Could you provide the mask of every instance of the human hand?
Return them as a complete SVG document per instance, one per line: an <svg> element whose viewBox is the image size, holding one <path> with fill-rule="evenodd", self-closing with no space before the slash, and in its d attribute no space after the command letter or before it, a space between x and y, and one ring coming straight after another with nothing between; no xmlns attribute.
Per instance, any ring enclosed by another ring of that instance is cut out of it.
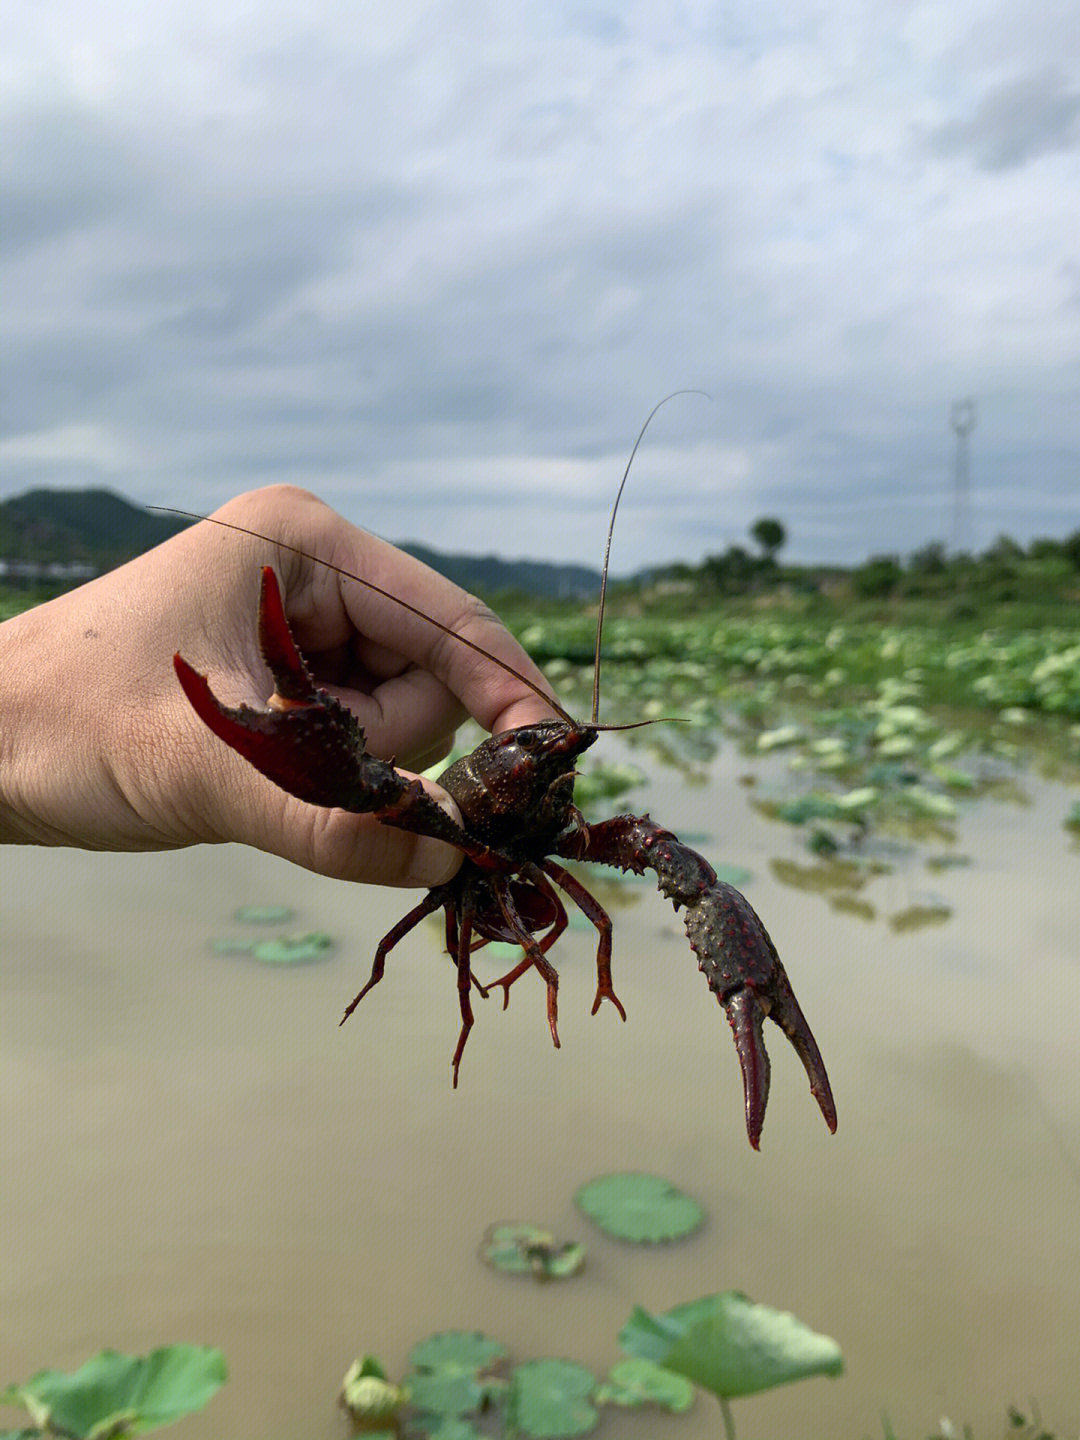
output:
<svg viewBox="0 0 1080 1440"><path fill-rule="evenodd" d="M455 728L468 713L492 733L548 717L554 712L521 681L390 601L273 542L200 523L136 560L0 626L0 839L118 851L168 849L203 842L241 841L333 877L385 884L433 886L450 878L461 855L443 842L380 825L373 817L311 807L285 794L219 741L198 719L180 690L171 662L177 650L208 678L225 703L261 703L270 689L256 639L256 600L260 568L272 563L279 574L292 631L318 683L350 707L365 728L368 750L411 771L427 768L448 753ZM367 577L492 652L542 686L543 677L495 616L479 602L406 554L350 525L315 497L286 485L240 495L215 515ZM436 784L423 783L454 814L453 803Z"/></svg>

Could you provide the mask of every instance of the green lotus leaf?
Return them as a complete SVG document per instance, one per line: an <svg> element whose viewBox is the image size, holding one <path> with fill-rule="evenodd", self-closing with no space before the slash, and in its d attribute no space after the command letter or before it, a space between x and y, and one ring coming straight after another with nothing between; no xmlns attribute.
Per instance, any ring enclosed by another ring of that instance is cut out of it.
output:
<svg viewBox="0 0 1080 1440"><path fill-rule="evenodd" d="M522 959L523 953L521 945L512 942L498 941L493 941L486 944L479 953L484 959L509 961L513 964Z"/></svg>
<svg viewBox="0 0 1080 1440"><path fill-rule="evenodd" d="M812 820L834 818L840 813L834 797L812 793L794 800L780 803L774 808L777 817L791 824L800 825Z"/></svg>
<svg viewBox="0 0 1080 1440"><path fill-rule="evenodd" d="M899 733L883 738L877 746L877 755L889 758L896 758L910 754L916 749L916 741L908 734Z"/></svg>
<svg viewBox="0 0 1080 1440"><path fill-rule="evenodd" d="M803 739L803 733L799 726L793 725L786 725L770 731L763 732L757 736L757 748L759 752L766 752L798 743Z"/></svg>
<svg viewBox="0 0 1080 1440"><path fill-rule="evenodd" d="M419 1343L409 1352L408 1362L413 1369L423 1372L450 1368L473 1374L478 1374L506 1356L502 1345L486 1336L481 1332L449 1331L436 1334Z"/></svg>
<svg viewBox="0 0 1080 1440"><path fill-rule="evenodd" d="M251 952L254 957L263 963L278 965L289 965L309 963L326 957L333 946L333 938L323 931L289 936L280 936L275 939L256 943Z"/></svg>
<svg viewBox="0 0 1080 1440"><path fill-rule="evenodd" d="M476 1372L447 1367L406 1376L406 1380L410 1403L419 1410L439 1417L457 1417L479 1410L486 1394L484 1386L476 1377Z"/></svg>
<svg viewBox="0 0 1080 1440"><path fill-rule="evenodd" d="M957 813L956 803L951 797L932 791L918 784L909 785L900 795L906 806L916 814L940 818L953 818Z"/></svg>
<svg viewBox="0 0 1080 1440"><path fill-rule="evenodd" d="M935 872L940 872L955 868L966 867L972 865L973 861L969 854L949 852L926 857L925 864L928 869ZM1078 807L1078 818L1080 818L1080 807Z"/></svg>
<svg viewBox="0 0 1080 1440"><path fill-rule="evenodd" d="M483 1434L467 1421L457 1417L442 1420L435 1428L425 1429L424 1433L428 1440L485 1440ZM371 1440L371 1436L364 1439Z"/></svg>
<svg viewBox="0 0 1080 1440"><path fill-rule="evenodd" d="M713 867L719 880L736 888L741 888L753 878L752 873L749 869L733 864L728 865L717 865ZM693 842L684 839L684 843L689 844Z"/></svg>
<svg viewBox="0 0 1080 1440"><path fill-rule="evenodd" d="M892 915L888 922L891 929L898 933L906 933L945 923L951 919L953 911L945 901L928 901L910 905L905 909Z"/></svg>
<svg viewBox="0 0 1080 1440"><path fill-rule="evenodd" d="M73 1372L41 1371L24 1385L11 1388L37 1425L84 1439L118 1433L135 1436L168 1424L203 1408L225 1381L227 1372L221 1352L212 1347L179 1345L160 1348L141 1358L104 1350Z"/></svg>
<svg viewBox="0 0 1080 1440"><path fill-rule="evenodd" d="M931 767L932 772L939 781L955 790L970 791L976 789L976 782L974 777L965 771L940 763L934 763Z"/></svg>
<svg viewBox="0 0 1080 1440"><path fill-rule="evenodd" d="M834 803L839 811L845 815L861 811L876 804L880 797L880 792L874 786L864 786L844 793L835 797Z"/></svg>
<svg viewBox="0 0 1080 1440"><path fill-rule="evenodd" d="M480 1251L481 1258L494 1268L513 1274L528 1274L539 1280L567 1278L579 1272L585 1261L585 1248L577 1242L558 1243L551 1233L531 1225L506 1222L492 1226L486 1233Z"/></svg>
<svg viewBox="0 0 1080 1440"><path fill-rule="evenodd" d="M289 905L249 905L241 907L234 913L234 919L240 923L260 925L286 923L294 918L295 911Z"/></svg>
<svg viewBox="0 0 1080 1440"><path fill-rule="evenodd" d="M511 1379L508 1416L511 1426L538 1440L553 1440L587 1434L598 1425L599 1415L591 1400L597 1382L592 1373L574 1362L556 1359L531 1361L516 1368Z"/></svg>
<svg viewBox="0 0 1080 1440"><path fill-rule="evenodd" d="M639 1306L619 1335L620 1345L632 1355L652 1360L723 1399L747 1395L813 1375L840 1375L844 1366L837 1342L812 1330L792 1315L755 1304L737 1291L725 1291L653 1316Z"/></svg>
<svg viewBox="0 0 1080 1440"><path fill-rule="evenodd" d="M625 1407L636 1408L648 1403L657 1404L674 1413L680 1413L691 1408L695 1398L695 1391L691 1382L684 1377L666 1369L651 1360L638 1358L619 1362L612 1368L606 1380L597 1392L596 1399L599 1404L610 1403Z"/></svg>
<svg viewBox="0 0 1080 1440"><path fill-rule="evenodd" d="M659 1242L686 1236L698 1228L705 1216L699 1204L662 1177L629 1172L611 1174L588 1182L575 1193L575 1201L588 1217L607 1233L622 1239L641 1242Z"/></svg>

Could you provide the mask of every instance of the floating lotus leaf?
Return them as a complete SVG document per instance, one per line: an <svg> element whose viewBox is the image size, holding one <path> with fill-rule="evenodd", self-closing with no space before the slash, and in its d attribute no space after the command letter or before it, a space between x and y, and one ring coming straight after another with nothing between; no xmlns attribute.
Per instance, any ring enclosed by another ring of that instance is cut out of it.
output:
<svg viewBox="0 0 1080 1440"><path fill-rule="evenodd" d="M458 1417L478 1411L485 1397L485 1387L476 1377L476 1372L447 1367L407 1376L407 1387L411 1404L422 1412L442 1417Z"/></svg>
<svg viewBox="0 0 1080 1440"><path fill-rule="evenodd" d="M648 784L648 777L635 765L604 762L595 762L583 773L579 775L575 784L575 802L580 808L585 809L600 802L613 802L635 789Z"/></svg>
<svg viewBox="0 0 1080 1440"><path fill-rule="evenodd" d="M935 872L940 872L955 868L970 866L974 862L969 854L961 853L944 853L927 857L925 863L927 868ZM1078 807L1078 820L1080 820L1080 807Z"/></svg>
<svg viewBox="0 0 1080 1440"><path fill-rule="evenodd" d="M588 1217L607 1233L622 1239L643 1242L657 1242L683 1237L698 1229L705 1215L698 1203L661 1177L636 1173L616 1173L590 1181L576 1192L575 1201Z"/></svg>
<svg viewBox="0 0 1080 1440"><path fill-rule="evenodd" d="M411 1404L418 1410L435 1419L435 1428L444 1427L447 1422L481 1409L495 1389L503 1383L481 1378L485 1370L504 1356L503 1347L480 1332L458 1332L437 1334L420 1343L410 1352L409 1361L415 1372L405 1378Z"/></svg>
<svg viewBox="0 0 1080 1440"><path fill-rule="evenodd" d="M479 1332L450 1331L436 1334L417 1344L409 1353L408 1361L413 1370L422 1371L451 1368L478 1374L506 1355L502 1345Z"/></svg>
<svg viewBox="0 0 1080 1440"><path fill-rule="evenodd" d="M906 933L945 923L952 917L952 910L945 901L928 901L914 904L892 915L889 919L890 928L899 933Z"/></svg>
<svg viewBox="0 0 1080 1440"><path fill-rule="evenodd" d="M234 913L234 919L240 923L260 925L286 923L294 918L295 911L289 906L283 905L250 905L241 907Z"/></svg>
<svg viewBox="0 0 1080 1440"><path fill-rule="evenodd" d="M942 783L955 790L966 791L973 791L976 787L976 782L973 776L967 772L941 763L935 763L931 765L932 774Z"/></svg>
<svg viewBox="0 0 1080 1440"><path fill-rule="evenodd" d="M136 1436L174 1422L203 1408L225 1381L227 1373L223 1355L213 1347L179 1345L160 1348L141 1358L104 1350L73 1372L41 1371L23 1386L12 1386L0 1396L0 1403L24 1406L37 1427L77 1438L115 1433Z"/></svg>
<svg viewBox="0 0 1080 1440"><path fill-rule="evenodd" d="M870 786L866 786L848 791L835 797L834 802L838 810L845 815L860 812L876 804L880 797L880 793L876 787Z"/></svg>
<svg viewBox="0 0 1080 1440"><path fill-rule="evenodd" d="M254 957L263 963L278 965L302 964L325 958L333 946L333 938L323 931L289 936L280 936L274 939L256 943L251 952Z"/></svg>
<svg viewBox="0 0 1080 1440"><path fill-rule="evenodd" d="M740 889L753 878L752 873L749 869L734 864L714 866L718 880ZM694 842L684 841L689 844Z"/></svg>
<svg viewBox="0 0 1080 1440"><path fill-rule="evenodd" d="M818 793L811 793L790 801L782 802L775 806L774 812L778 818L794 825L800 825L812 820L835 818L841 813L835 799L831 796Z"/></svg>
<svg viewBox="0 0 1080 1440"><path fill-rule="evenodd" d="M460 1418L445 1419L435 1428L426 1429L424 1433L428 1440L485 1440L484 1435L469 1422ZM367 1435L364 1440L372 1440ZM391 1440L398 1440L395 1435Z"/></svg>
<svg viewBox="0 0 1080 1440"><path fill-rule="evenodd" d="M916 814L940 818L954 818L958 812L955 801L949 796L932 791L918 784L914 784L905 788L900 797L907 808Z"/></svg>
<svg viewBox="0 0 1080 1440"><path fill-rule="evenodd" d="M567 1278L579 1272L585 1261L585 1248L577 1242L558 1243L551 1233L528 1224L506 1222L494 1225L486 1232L480 1250L481 1258L494 1268L513 1274L528 1274L539 1280Z"/></svg>
<svg viewBox="0 0 1080 1440"><path fill-rule="evenodd" d="M839 1375L843 1369L842 1355L834 1340L814 1332L792 1315L751 1302L747 1297L734 1290L714 1294L655 1316L638 1306L620 1333L618 1342L630 1353L670 1369L717 1396L728 1399L757 1392L812 1375Z"/></svg>
<svg viewBox="0 0 1080 1440"><path fill-rule="evenodd" d="M877 755L888 758L896 758L911 754L916 749L916 741L908 734L898 733L882 738L877 747Z"/></svg>
<svg viewBox="0 0 1080 1440"><path fill-rule="evenodd" d="M786 725L770 731L763 732L757 736L757 748L759 752L766 752L798 743L803 739L803 732L797 725Z"/></svg>
<svg viewBox="0 0 1080 1440"><path fill-rule="evenodd" d="M684 1377L676 1374L647 1359L629 1359L613 1366L606 1380L597 1392L596 1401L600 1404L609 1403L634 1409L648 1403L654 1403L674 1413L680 1413L692 1408L696 1393L691 1382Z"/></svg>
<svg viewBox="0 0 1080 1440"><path fill-rule="evenodd" d="M549 1359L530 1362L517 1367L513 1373L510 1386L508 1426L540 1440L555 1440L587 1434L598 1425L599 1415L591 1400L597 1381L590 1371L572 1361Z"/></svg>
<svg viewBox="0 0 1080 1440"><path fill-rule="evenodd" d="M498 941L491 941L486 944L479 953L486 959L493 960L503 960L515 962L521 959L523 954L522 947L512 942ZM443 931L440 923L440 938Z"/></svg>

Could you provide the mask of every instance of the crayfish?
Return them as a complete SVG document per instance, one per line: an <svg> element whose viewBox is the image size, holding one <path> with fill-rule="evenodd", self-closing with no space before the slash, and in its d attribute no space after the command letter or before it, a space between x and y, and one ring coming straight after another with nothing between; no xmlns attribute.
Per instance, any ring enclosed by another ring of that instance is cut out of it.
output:
<svg viewBox="0 0 1080 1440"><path fill-rule="evenodd" d="M444 911L446 950L455 967L461 1027L452 1062L454 1086L473 1020L471 994L501 987L506 1008L512 984L535 968L546 984L547 1020L556 1048L558 974L548 954L569 923L560 891L582 911L597 931L595 1014L605 999L626 1019L612 984L612 922L602 906L559 860L600 863L636 873L653 870L660 890L682 914L692 952L731 1024L743 1078L746 1124L751 1146L758 1149L769 1089L770 1066L762 1035L766 1016L782 1029L800 1057L830 1132L836 1129L835 1105L820 1052L771 939L747 898L719 877L704 858L646 815L622 815L591 825L573 804L575 762L606 727L597 724L600 632L607 567L606 555L597 636L592 720L579 724L550 696L519 674L561 717L496 734L442 772L438 781L456 803L464 821L460 826L421 787L366 750L364 731L349 709L316 685L290 633L276 575L269 566L262 573L257 635L276 688L265 709L224 706L206 682L179 654L173 658L178 679L196 712L215 734L286 792L310 804L372 814L382 823L440 838L461 850L465 860L453 880L433 889L378 942L369 979L346 1009L341 1024L382 978L388 953L428 915ZM523 957L508 973L484 986L472 973L472 953L491 940L519 945ZM378 590L360 576L347 577Z"/></svg>

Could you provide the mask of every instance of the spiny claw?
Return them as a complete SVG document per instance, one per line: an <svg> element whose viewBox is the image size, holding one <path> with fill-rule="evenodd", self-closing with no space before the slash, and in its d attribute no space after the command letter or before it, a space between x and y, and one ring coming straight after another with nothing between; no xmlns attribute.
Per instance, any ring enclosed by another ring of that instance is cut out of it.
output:
<svg viewBox="0 0 1080 1440"><path fill-rule="evenodd" d="M461 831L433 802L427 802L419 785L405 780L388 763L366 753L363 727L346 707L314 683L289 630L275 573L267 566L262 573L258 626L260 646L276 688L264 711L243 705L233 708L220 703L205 678L177 653L173 665L189 702L211 731L286 792L308 803L360 813L383 812L402 828L423 828L454 843Z"/></svg>
<svg viewBox="0 0 1080 1440"><path fill-rule="evenodd" d="M290 704L312 704L319 700L319 691L296 646L288 625L277 577L272 568L268 566L262 568L258 620L258 636L261 653L274 679L276 691L268 703L274 708L287 709Z"/></svg>
<svg viewBox="0 0 1080 1440"><path fill-rule="evenodd" d="M686 915L687 930L701 970L729 1017L743 1078L747 1130L751 1145L758 1149L769 1091L770 1065L763 1038L763 1023L768 1016L786 1033L807 1072L810 1087L830 1131L835 1132L838 1117L821 1054L768 933L747 899L732 887L718 880Z"/></svg>

